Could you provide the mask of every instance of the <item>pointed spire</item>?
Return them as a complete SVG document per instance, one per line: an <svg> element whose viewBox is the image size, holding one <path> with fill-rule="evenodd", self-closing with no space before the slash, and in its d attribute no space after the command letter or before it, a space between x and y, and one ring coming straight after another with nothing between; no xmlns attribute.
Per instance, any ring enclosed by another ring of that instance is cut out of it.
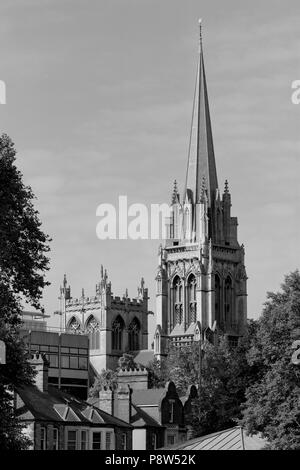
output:
<svg viewBox="0 0 300 470"><path fill-rule="evenodd" d="M199 60L197 73L197 77L194 96L192 122L190 136L188 156L188 164L187 168L185 193L190 189L193 193L193 198L194 202L199 202L201 195L201 187L203 176L206 180L206 187L208 194L209 206L215 195L215 191L218 187L217 176L214 152L209 106L206 79L204 64L202 40L202 21L199 19Z"/></svg>

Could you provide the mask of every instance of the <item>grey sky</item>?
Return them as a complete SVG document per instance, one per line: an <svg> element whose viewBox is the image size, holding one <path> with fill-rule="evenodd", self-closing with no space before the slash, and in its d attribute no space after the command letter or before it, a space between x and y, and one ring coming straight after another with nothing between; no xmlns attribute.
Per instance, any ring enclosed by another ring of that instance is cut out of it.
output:
<svg viewBox="0 0 300 470"><path fill-rule="evenodd" d="M177 179L181 191L184 179L197 57L198 18L203 17L204 51L219 183L222 190L225 178L229 180L233 206L231 212L239 218L239 240L246 246L246 263L249 280L249 316L254 317L260 313L266 291L278 288L284 274L299 267L299 201L300 107L291 103L291 82L300 78L300 6L298 1L280 2L275 0L244 2L237 1L151 0L21 0L0 0L0 78L7 84L7 105L0 105L0 131L7 132L14 140L19 153L17 162L35 193L44 228L53 238L49 279L52 284L45 292L45 304L48 314L57 309L58 290L64 273L68 276L73 296L78 297L83 286L87 295L93 295L100 273L100 263L107 267L114 294L122 295L128 286L130 296L136 295L136 287L143 275L150 290L151 306L154 310L158 241L101 241L96 238L96 207L101 203L116 203L119 194L128 195L129 202L159 203L169 202L173 179Z"/></svg>

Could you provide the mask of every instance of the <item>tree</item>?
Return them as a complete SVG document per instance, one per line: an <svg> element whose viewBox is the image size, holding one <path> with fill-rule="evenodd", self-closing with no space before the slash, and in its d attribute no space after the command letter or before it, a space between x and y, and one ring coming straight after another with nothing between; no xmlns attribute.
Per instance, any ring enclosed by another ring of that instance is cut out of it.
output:
<svg viewBox="0 0 300 470"><path fill-rule="evenodd" d="M193 384L198 385L198 398L194 403L193 419L191 424L193 429L194 437L214 432L236 425L236 420L242 417L241 412L241 406L245 399L245 391L251 380L250 368L247 362L246 355L250 339L255 330L254 323L250 323L247 332L236 348L231 348L226 338L221 336L218 344L214 346L208 342L204 342L204 351L202 351L201 380L199 385L199 346L196 342L180 348L171 346L167 358L156 364L154 360L149 366L152 377L152 386L162 385L170 379L174 382L180 395L184 395L189 385Z"/></svg>
<svg viewBox="0 0 300 470"><path fill-rule="evenodd" d="M274 293L268 293L262 316L259 320L256 334L248 354L248 362L255 371L256 380L247 388L242 423L250 433L260 432L269 441L268 448L277 450L300 449L300 371L298 367L291 363L292 350L291 346L294 338L294 333L298 330L300 322L300 275L298 270L286 276L280 292Z"/></svg>
<svg viewBox="0 0 300 470"><path fill-rule="evenodd" d="M104 388L110 389L114 389L117 385L117 372L109 369L102 369L100 374L99 375L95 380L93 385L90 389L89 392L89 396L94 398L99 397L99 392Z"/></svg>
<svg viewBox="0 0 300 470"><path fill-rule="evenodd" d="M32 381L34 374L28 363L24 345L19 336L20 320L22 309L22 299L36 308L41 309L41 301L44 286L48 284L45 279L45 273L49 267L49 261L46 254L49 250L49 237L42 232L39 216L33 205L34 196L30 187L24 186L21 174L14 164L16 153L13 143L7 135L3 134L0 138L0 339L5 342L7 350L7 364L0 367L0 449L17 449L26 448L28 441L22 434L22 427L14 413L12 395L15 388Z"/></svg>
<svg viewBox="0 0 300 470"><path fill-rule="evenodd" d="M134 358L131 354L125 353L119 358L118 363L117 371L121 370L122 369L133 369L138 366L137 365L134 360Z"/></svg>
<svg viewBox="0 0 300 470"><path fill-rule="evenodd" d="M102 369L98 377L96 377L93 385L89 391L89 397L99 397L99 391L104 388L109 388L113 389L117 386L118 380L118 371L124 369L131 369L137 366L132 355L125 353L119 358L117 369L114 371L110 369Z"/></svg>

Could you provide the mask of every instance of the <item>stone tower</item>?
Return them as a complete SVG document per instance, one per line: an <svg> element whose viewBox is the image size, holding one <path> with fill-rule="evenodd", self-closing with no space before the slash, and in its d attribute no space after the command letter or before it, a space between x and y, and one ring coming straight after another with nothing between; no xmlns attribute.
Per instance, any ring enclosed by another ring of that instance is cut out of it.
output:
<svg viewBox="0 0 300 470"><path fill-rule="evenodd" d="M237 234L237 218L231 216L231 197L227 180L226 179L222 195L219 190L212 134L205 70L204 65L201 26L200 22L199 54L187 167L183 196L180 198L175 181L171 204L172 210L167 222L165 245L159 249L158 269L157 273L156 312L157 324L154 337L154 350L156 357L165 356L167 345L171 340L175 345L193 341L195 335L212 340L220 333L226 334L231 342L235 343L242 334L247 318L247 279L244 262L244 246L238 243Z"/></svg>
<svg viewBox="0 0 300 470"><path fill-rule="evenodd" d="M80 298L71 298L70 287L66 289L66 279L64 279L64 286L61 290L61 301L63 305L62 311L65 315L65 327L68 332L76 334L88 334L90 341L90 360L96 371L100 373L102 369L115 369L118 363L118 359L126 352L134 354L148 348L148 307L148 290L145 286L143 277L138 288L138 294L136 298L129 298L127 291L122 297L114 296L111 290L111 285L106 270L101 266L100 282L96 285L95 294L90 297L85 296L84 289Z"/></svg>

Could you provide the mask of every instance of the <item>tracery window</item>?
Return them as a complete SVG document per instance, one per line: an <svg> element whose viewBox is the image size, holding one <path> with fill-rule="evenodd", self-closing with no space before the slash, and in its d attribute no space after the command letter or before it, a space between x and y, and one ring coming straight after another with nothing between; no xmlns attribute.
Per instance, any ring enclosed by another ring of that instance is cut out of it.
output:
<svg viewBox="0 0 300 470"><path fill-rule="evenodd" d="M220 278L218 274L216 274L215 277L215 318L218 325L220 325L221 319L221 282Z"/></svg>
<svg viewBox="0 0 300 470"><path fill-rule="evenodd" d="M128 332L129 350L133 351L138 350L139 350L139 343L140 329L140 325L139 321L135 318L130 324L128 328Z"/></svg>
<svg viewBox="0 0 300 470"><path fill-rule="evenodd" d="M76 318L77 317L72 317L70 321L69 322L67 329L69 333L79 333L80 329L81 326L79 322Z"/></svg>
<svg viewBox="0 0 300 470"><path fill-rule="evenodd" d="M231 323L232 321L232 280L230 276L228 275L225 281L225 293L224 291L225 299L225 306L224 304L225 310L225 321L227 325Z"/></svg>
<svg viewBox="0 0 300 470"><path fill-rule="evenodd" d="M179 277L180 276L176 276L173 281L173 297L174 313L173 311L174 324L181 324L183 320L183 311L182 286L181 281Z"/></svg>
<svg viewBox="0 0 300 470"><path fill-rule="evenodd" d="M90 349L99 349L100 347L100 340L99 325L97 320L92 316L88 319L88 321L86 325L86 331L87 331L89 335L90 345Z"/></svg>
<svg viewBox="0 0 300 470"><path fill-rule="evenodd" d="M196 286L197 288L196 278L192 273L188 278L187 283L187 287L188 307L188 326L192 323L196 322L196 312L197 308L196 297Z"/></svg>
<svg viewBox="0 0 300 470"><path fill-rule="evenodd" d="M119 315L114 321L112 325L112 349L115 350L122 350L123 342L123 338L124 322L123 320Z"/></svg>

